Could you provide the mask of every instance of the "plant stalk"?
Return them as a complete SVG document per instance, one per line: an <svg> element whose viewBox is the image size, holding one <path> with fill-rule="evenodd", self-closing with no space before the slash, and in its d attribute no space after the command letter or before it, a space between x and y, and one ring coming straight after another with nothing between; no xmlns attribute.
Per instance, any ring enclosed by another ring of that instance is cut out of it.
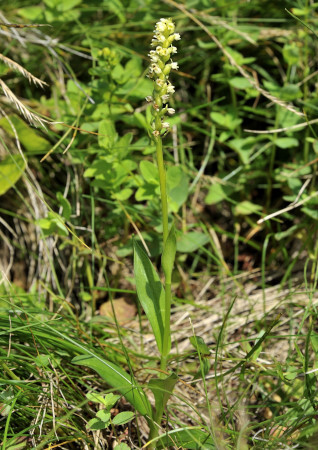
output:
<svg viewBox="0 0 318 450"><path fill-rule="evenodd" d="M161 198L162 221L163 231L163 246L164 248L168 235L168 204L167 200L166 177L163 155L162 140L160 136L155 139L156 147L157 162L159 175L159 179ZM171 299L171 279L168 280L165 273L165 308L164 327L163 346L161 358L161 362L160 367L162 371L165 371L167 366L167 360L169 352L170 332L170 321Z"/></svg>
<svg viewBox="0 0 318 450"><path fill-rule="evenodd" d="M161 136L155 138L156 150L157 162L159 175L159 179L161 198L162 219L163 233L163 247L165 244L166 240L168 236L168 207L167 198L166 179L166 175L163 156L162 141Z"/></svg>

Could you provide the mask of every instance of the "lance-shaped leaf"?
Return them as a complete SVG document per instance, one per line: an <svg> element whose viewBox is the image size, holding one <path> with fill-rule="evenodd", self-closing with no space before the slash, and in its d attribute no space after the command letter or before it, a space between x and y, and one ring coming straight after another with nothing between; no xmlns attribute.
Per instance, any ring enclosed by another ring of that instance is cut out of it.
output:
<svg viewBox="0 0 318 450"><path fill-rule="evenodd" d="M96 356L90 355L79 355L72 359L72 364L82 365L90 368L94 370L111 386L121 393L136 409L142 415L147 415L151 418L152 413L150 404L146 396L141 387L137 385L133 378L118 366L108 361Z"/></svg>
<svg viewBox="0 0 318 450"><path fill-rule="evenodd" d="M171 228L165 243L164 245L164 249L162 255L161 262L162 260L162 265L166 280L166 282L171 283L171 278L175 259L176 251L176 240L174 224L172 224Z"/></svg>
<svg viewBox="0 0 318 450"><path fill-rule="evenodd" d="M156 340L159 351L162 352L164 329L165 305L165 296L163 287L157 272L140 244L134 240L134 269L137 293L140 302L150 323Z"/></svg>

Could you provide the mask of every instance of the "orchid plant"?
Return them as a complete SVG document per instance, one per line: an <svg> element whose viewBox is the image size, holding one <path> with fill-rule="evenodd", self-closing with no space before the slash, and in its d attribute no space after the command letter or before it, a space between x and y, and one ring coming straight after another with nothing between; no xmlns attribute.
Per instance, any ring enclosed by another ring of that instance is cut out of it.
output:
<svg viewBox="0 0 318 450"><path fill-rule="evenodd" d="M162 225L163 231L163 249L161 260L164 277L163 284L156 270L144 249L139 242L134 241L134 268L137 293L140 302L152 328L160 355L160 377L149 380L148 387L153 393L156 405L152 407L143 389L136 382L133 376L128 375L123 369L91 353L73 358L73 363L87 366L98 372L109 384L120 392L135 406L136 410L146 418L150 429L148 448L155 449L160 441L160 429L165 408L177 381L177 375L167 372L169 355L171 348L170 317L171 303L171 281L176 251L176 242L174 226L169 227L168 214L168 203L166 183L166 175L163 154L162 138L169 131L170 125L165 116L176 112L169 105L170 97L176 90L169 80L171 70L177 70L179 65L171 60L171 56L178 51L172 42L180 39L180 34L175 32L175 26L170 18L162 18L156 25L151 45L155 48L148 53L151 61L148 76L154 83L153 95L145 99L152 104L152 122L150 126L150 136L156 148L157 161L161 198Z"/></svg>

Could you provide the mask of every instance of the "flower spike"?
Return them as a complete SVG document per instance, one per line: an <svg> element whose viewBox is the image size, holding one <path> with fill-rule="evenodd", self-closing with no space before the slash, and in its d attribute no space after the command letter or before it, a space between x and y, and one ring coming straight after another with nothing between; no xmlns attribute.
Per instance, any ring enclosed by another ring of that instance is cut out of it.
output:
<svg viewBox="0 0 318 450"><path fill-rule="evenodd" d="M169 107L168 102L170 95L175 92L175 87L169 82L169 77L171 69L177 70L179 65L171 60L171 55L177 53L177 48L172 45L174 40L181 40L180 34L175 32L175 26L171 18L162 18L157 23L154 32L154 37L151 44L156 50L150 50L149 55L151 61L148 73L148 77L154 80L154 88L152 96L145 97L147 101L153 103L153 121L152 126L153 130L153 135L156 139L161 135L161 131L165 133L170 127L169 123L165 121L165 114L174 114L175 110Z"/></svg>

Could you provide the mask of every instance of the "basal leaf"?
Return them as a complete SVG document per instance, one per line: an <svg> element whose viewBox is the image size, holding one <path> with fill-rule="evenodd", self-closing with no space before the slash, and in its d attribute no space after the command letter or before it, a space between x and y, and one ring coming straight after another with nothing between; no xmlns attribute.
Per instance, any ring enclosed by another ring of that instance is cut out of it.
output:
<svg viewBox="0 0 318 450"><path fill-rule="evenodd" d="M191 450L213 450L217 448L214 444L212 437L206 432L199 429L188 429L178 429L172 430L167 433L159 439L156 444L156 449L166 449L172 446L176 446L179 448L185 448Z"/></svg>
<svg viewBox="0 0 318 450"><path fill-rule="evenodd" d="M90 368L94 370L112 387L121 393L136 409L140 414L151 416L151 408L147 398L141 387L137 385L131 376L118 366L108 361L96 356L88 355L79 355L72 359L72 364L82 365Z"/></svg>

